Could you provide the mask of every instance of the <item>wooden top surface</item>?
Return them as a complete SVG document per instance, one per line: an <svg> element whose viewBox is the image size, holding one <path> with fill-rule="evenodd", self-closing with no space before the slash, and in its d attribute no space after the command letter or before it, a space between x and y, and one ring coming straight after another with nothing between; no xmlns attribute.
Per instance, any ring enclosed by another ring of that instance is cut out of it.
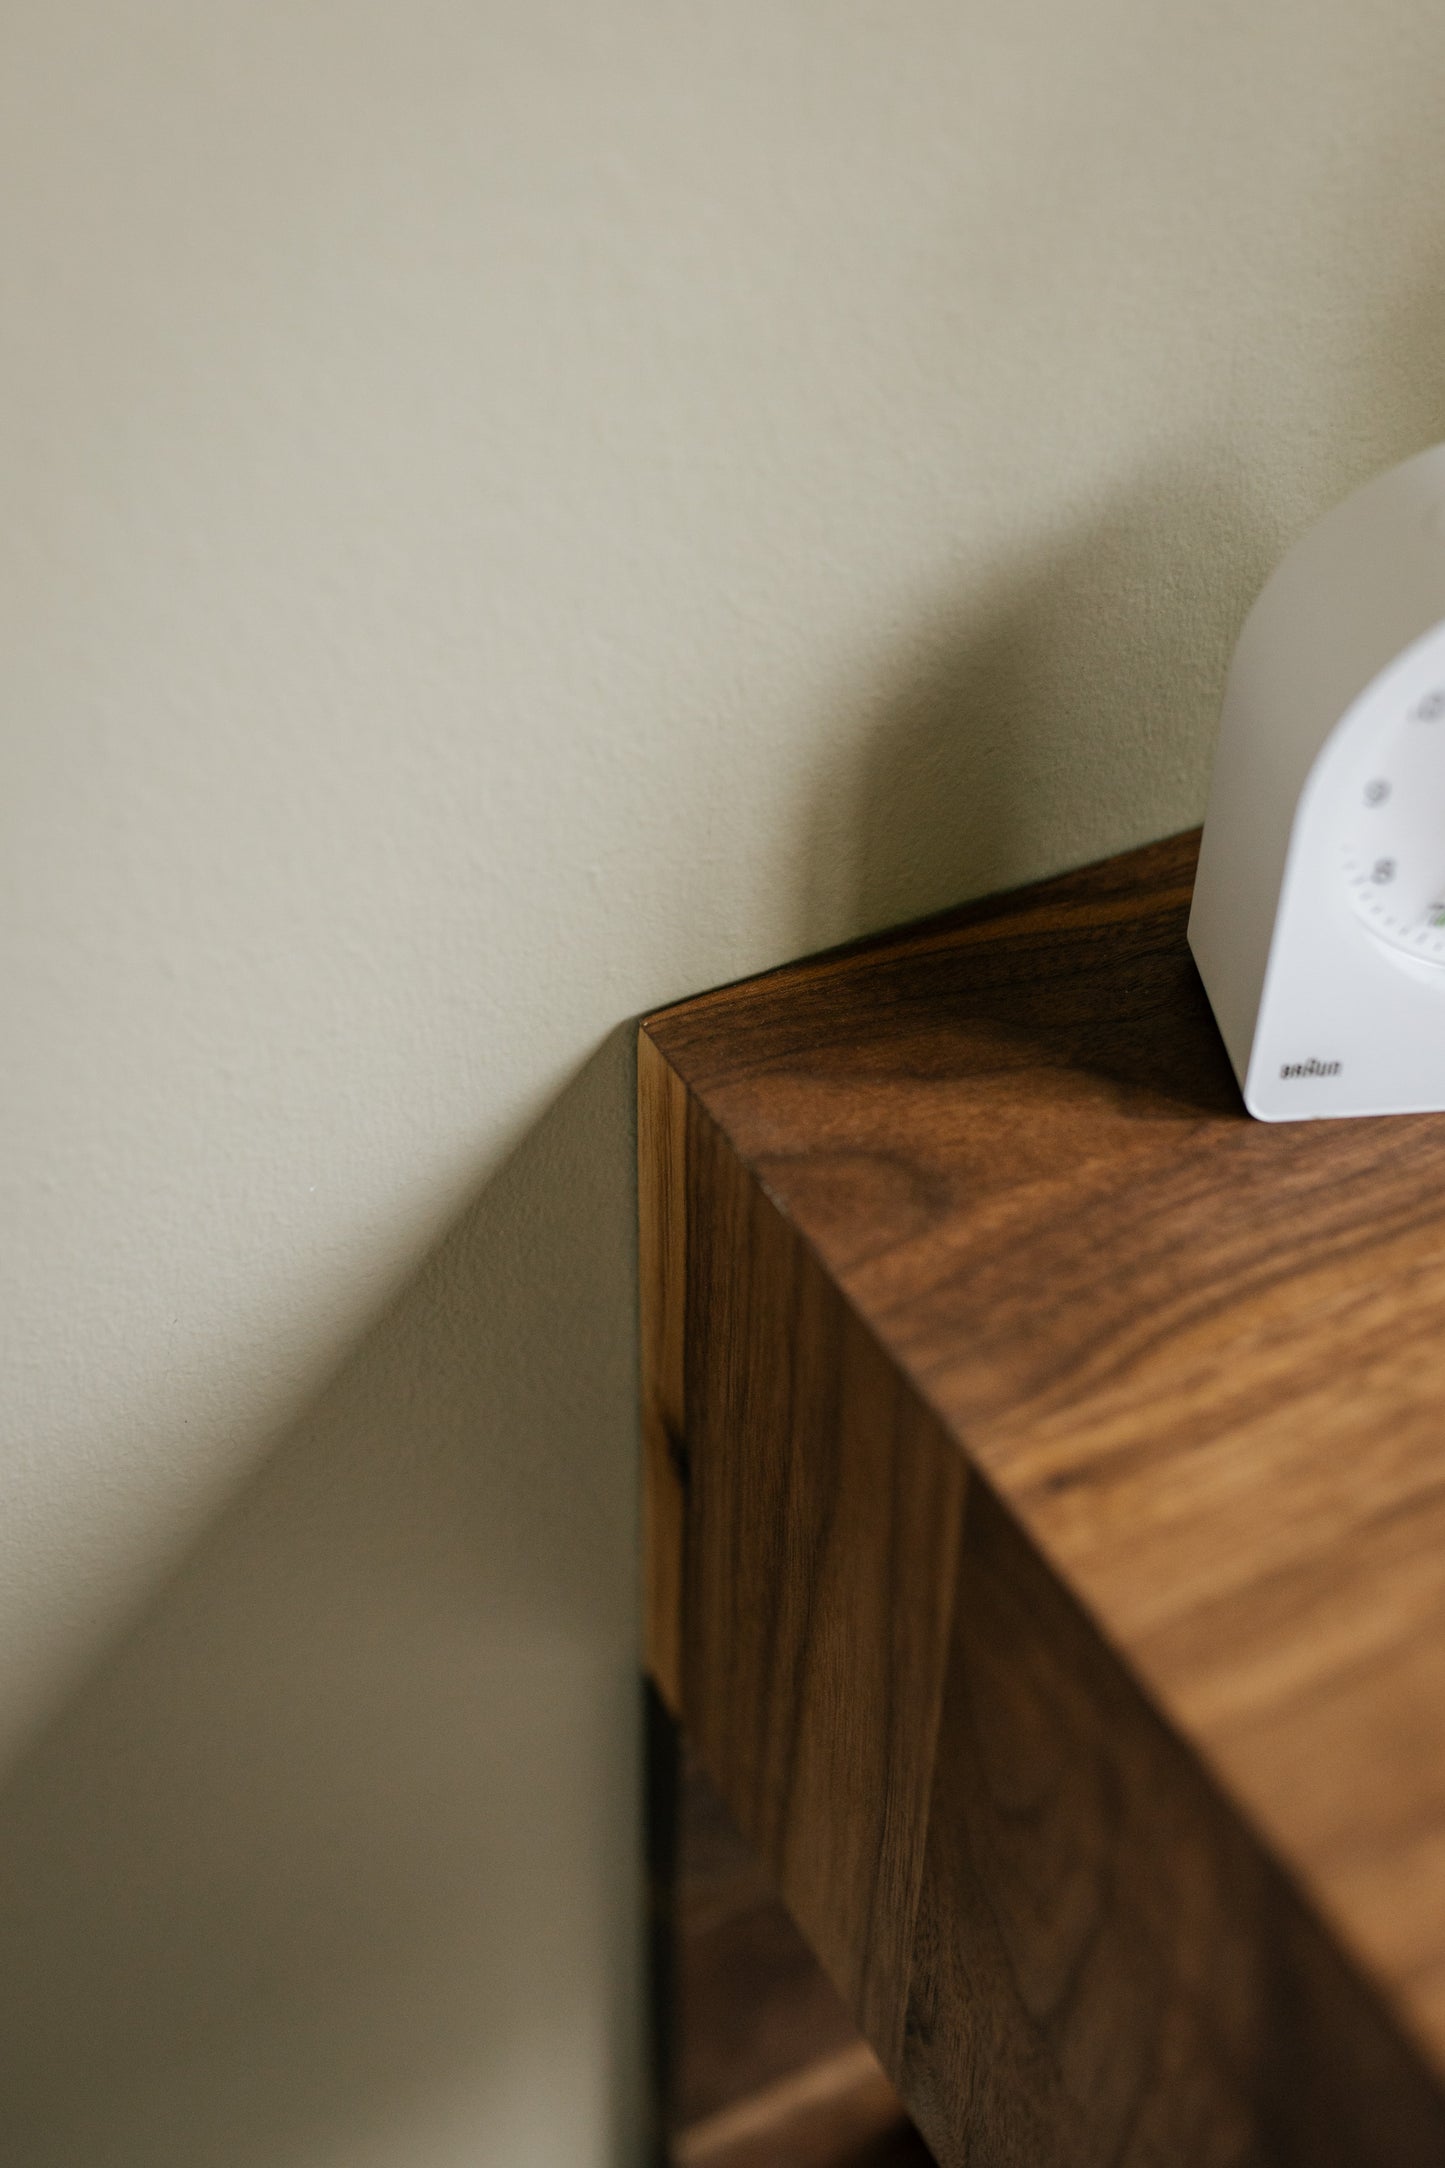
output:
<svg viewBox="0 0 1445 2168"><path fill-rule="evenodd" d="M1188 835L680 1005L648 1020L650 1036L1118 1650L1167 1720L1183 1735L1386 1996L1436 2067L1445 2070L1445 1115L1261 1126L1243 1107L1184 941L1196 838Z"/></svg>

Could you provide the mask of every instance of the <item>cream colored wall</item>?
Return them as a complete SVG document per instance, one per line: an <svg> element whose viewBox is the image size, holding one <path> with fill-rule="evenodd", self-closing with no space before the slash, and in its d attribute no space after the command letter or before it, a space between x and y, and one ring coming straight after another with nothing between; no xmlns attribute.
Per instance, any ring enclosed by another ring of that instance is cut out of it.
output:
<svg viewBox="0 0 1445 2168"><path fill-rule="evenodd" d="M1252 584L1304 517L1377 466L1445 433L1445 233L1437 109L1445 17L1413 0L1003 5L529 0L12 0L0 86L0 419L4 741L4 1450L0 1512L1 2155L34 2168L587 2168L636 2160L630 1152L625 1018L652 1003L857 930L1154 836L1198 817L1221 665Z"/></svg>

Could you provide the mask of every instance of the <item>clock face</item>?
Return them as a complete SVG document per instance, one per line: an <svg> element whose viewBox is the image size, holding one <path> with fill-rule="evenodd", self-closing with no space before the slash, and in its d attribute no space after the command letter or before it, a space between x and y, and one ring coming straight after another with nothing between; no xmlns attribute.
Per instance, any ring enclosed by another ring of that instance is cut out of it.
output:
<svg viewBox="0 0 1445 2168"><path fill-rule="evenodd" d="M1383 711L1369 747L1351 770L1344 822L1343 871L1353 909L1372 935L1396 954L1439 967L1445 987L1445 680L1437 686Z"/></svg>

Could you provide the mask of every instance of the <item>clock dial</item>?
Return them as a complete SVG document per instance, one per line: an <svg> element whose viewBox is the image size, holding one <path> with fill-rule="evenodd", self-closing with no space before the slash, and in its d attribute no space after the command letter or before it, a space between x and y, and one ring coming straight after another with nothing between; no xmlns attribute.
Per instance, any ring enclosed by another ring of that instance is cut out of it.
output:
<svg viewBox="0 0 1445 2168"><path fill-rule="evenodd" d="M1352 908L1373 936L1395 952L1440 966L1445 984L1445 686L1444 682L1386 718L1370 752L1352 776L1342 858Z"/></svg>

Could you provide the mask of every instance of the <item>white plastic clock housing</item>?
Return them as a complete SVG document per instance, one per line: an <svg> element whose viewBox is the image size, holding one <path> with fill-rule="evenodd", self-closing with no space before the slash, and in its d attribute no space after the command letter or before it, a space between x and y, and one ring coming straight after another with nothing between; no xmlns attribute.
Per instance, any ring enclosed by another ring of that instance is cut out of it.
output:
<svg viewBox="0 0 1445 2168"><path fill-rule="evenodd" d="M1189 927L1189 941L1250 1112L1265 1121L1445 1109L1445 447L1440 445L1378 477L1325 516L1294 546L1269 580L1246 621L1229 673Z"/></svg>

